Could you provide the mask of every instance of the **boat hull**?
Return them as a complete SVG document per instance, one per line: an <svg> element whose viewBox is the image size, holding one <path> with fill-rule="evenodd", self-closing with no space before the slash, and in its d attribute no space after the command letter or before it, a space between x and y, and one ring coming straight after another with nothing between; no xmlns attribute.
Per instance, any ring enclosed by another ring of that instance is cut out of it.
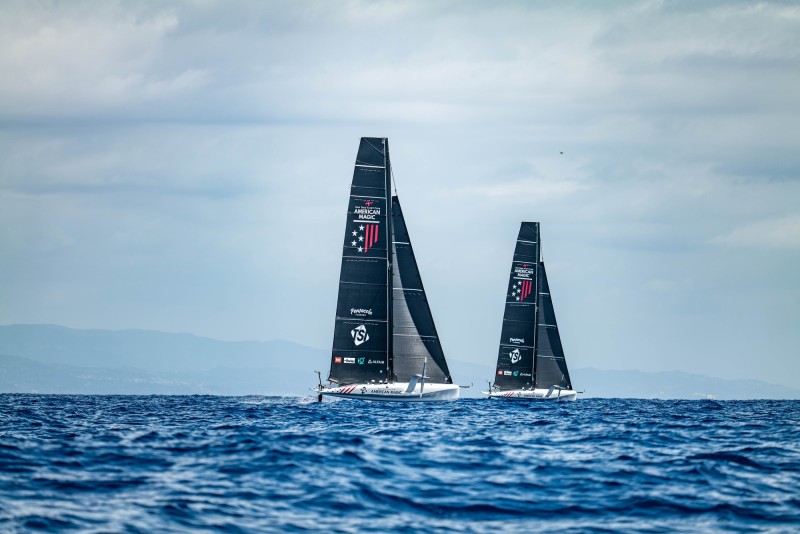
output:
<svg viewBox="0 0 800 534"><path fill-rule="evenodd" d="M459 386L452 384L425 383L423 389L416 383L412 389L409 383L375 384L362 383L338 387L317 389L318 393L322 395L347 399L374 401L409 402L448 401L458 400L460 394Z"/></svg>
<svg viewBox="0 0 800 534"><path fill-rule="evenodd" d="M514 390L490 391L484 391L483 393L494 399L518 401L546 400L563 401L575 401L577 398L577 392L573 390L560 389L542 389L524 390L516 389Z"/></svg>

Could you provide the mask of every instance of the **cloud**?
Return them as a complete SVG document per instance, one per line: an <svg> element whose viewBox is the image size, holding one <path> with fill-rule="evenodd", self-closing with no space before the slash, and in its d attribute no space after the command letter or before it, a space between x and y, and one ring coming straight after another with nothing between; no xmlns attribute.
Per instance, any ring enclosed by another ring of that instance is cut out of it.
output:
<svg viewBox="0 0 800 534"><path fill-rule="evenodd" d="M787 249L800 249L800 214L793 214L784 217L752 222L738 227L727 233L713 238L711 242L720 245L750 248Z"/></svg>
<svg viewBox="0 0 800 534"><path fill-rule="evenodd" d="M535 177L508 182L465 188L457 192L469 194L474 196L495 198L506 201L529 203L534 199L538 201L546 201L554 198L567 196L587 187L586 185L574 180L556 180L539 177Z"/></svg>
<svg viewBox="0 0 800 534"><path fill-rule="evenodd" d="M51 114L73 114L143 101L165 99L192 92L208 83L211 75L208 70L187 65L171 68L158 65L169 35L177 30L180 21L174 11L166 9L144 14L112 2L95 5L91 3L13 4L2 9L6 22L0 35L0 69L5 73L0 88L0 112L15 116Z"/></svg>
<svg viewBox="0 0 800 534"><path fill-rule="evenodd" d="M10 0L0 3L0 290L0 321L64 322L73 326L181 330L230 339L283 337L327 347L335 305L342 225L357 141L361 135L387 135L391 141L394 172L437 323L449 350L476 360L496 351L497 328L465 328L465 324L499 325L508 262L520 219L542 221L560 318L565 317L565 342L579 366L619 358L639 367L698 365L698 346L711 367L724 358L725 366L754 374L787 367L779 358L799 343L794 329L768 324L775 351L753 363L757 340L725 345L732 299L748 298L756 317L797 317L796 274L787 267L798 256L797 214L800 123L800 8L790 3L633 1L609 3L410 1L143 2ZM670 337L656 348L650 343L664 332L685 332L686 339L669 349ZM735 262L737 245L762 247L746 265ZM622 331L631 333L622 349L617 341ZM690 272L693 291L682 291Z"/></svg>

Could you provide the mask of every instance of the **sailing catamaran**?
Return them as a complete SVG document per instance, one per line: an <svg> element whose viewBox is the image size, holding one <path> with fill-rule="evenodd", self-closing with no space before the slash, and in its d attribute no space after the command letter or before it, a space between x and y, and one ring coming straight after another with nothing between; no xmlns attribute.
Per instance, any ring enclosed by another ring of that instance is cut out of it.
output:
<svg viewBox="0 0 800 534"><path fill-rule="evenodd" d="M323 395L353 399L399 401L456 400L459 396L459 386L453 384L424 290L398 197L391 195L391 166L387 138L361 138L354 169L344 240L332 353L327 386L320 383L315 389L321 402Z"/></svg>
<svg viewBox="0 0 800 534"><path fill-rule="evenodd" d="M506 301L494 384L484 393L491 398L521 400L537 399L576 400L577 392L573 390L557 325L544 264L541 260L540 231L539 222L522 222L516 243Z"/></svg>

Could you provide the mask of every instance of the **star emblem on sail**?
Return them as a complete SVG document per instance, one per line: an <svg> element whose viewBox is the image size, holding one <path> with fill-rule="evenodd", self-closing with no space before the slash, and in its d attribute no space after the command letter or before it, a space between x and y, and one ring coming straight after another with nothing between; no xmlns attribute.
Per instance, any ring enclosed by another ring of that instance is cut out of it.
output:
<svg viewBox="0 0 800 534"><path fill-rule="evenodd" d="M533 285L531 280L520 280L513 284L512 283L511 298L513 298L517 301L523 301L531 294Z"/></svg>
<svg viewBox="0 0 800 534"><path fill-rule="evenodd" d="M366 253L377 243L379 235L379 224L369 223L365 223L357 225L356 229L351 232L350 241L350 245L353 247L357 247L358 252Z"/></svg>

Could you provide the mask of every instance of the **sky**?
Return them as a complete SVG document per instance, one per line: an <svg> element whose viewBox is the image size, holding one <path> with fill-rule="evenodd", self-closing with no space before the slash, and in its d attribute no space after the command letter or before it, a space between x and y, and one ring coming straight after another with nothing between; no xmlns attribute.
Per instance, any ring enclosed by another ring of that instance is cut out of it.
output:
<svg viewBox="0 0 800 534"><path fill-rule="evenodd" d="M231 340L284 339L327 350L331 344L350 182L360 136L388 137L398 193L446 357L493 365L497 354L508 273L520 220L541 221L543 253L567 359L571 368L677 370L726 378L751 378L800 387L800 5L793 2L538 2L386 1L149 2L5 0L0 13L0 324L49 323L78 328L151 329Z"/></svg>

